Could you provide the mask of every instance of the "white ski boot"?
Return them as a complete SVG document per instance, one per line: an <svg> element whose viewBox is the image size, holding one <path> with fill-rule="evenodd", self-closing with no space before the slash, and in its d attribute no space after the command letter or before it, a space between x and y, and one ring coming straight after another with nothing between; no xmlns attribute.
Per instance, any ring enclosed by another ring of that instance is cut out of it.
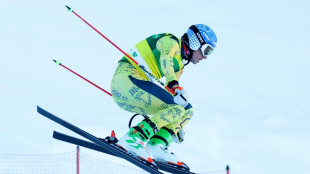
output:
<svg viewBox="0 0 310 174"><path fill-rule="evenodd" d="M167 147L169 147L170 144L176 136L173 134L175 134L172 130L165 127L163 127L149 140L146 146L149 150L149 151L153 156L155 161L163 163L176 165L179 166L183 166L183 164L175 154L169 151Z"/></svg>
<svg viewBox="0 0 310 174"><path fill-rule="evenodd" d="M153 163L153 157L151 153L148 150L144 143L140 138L131 135L127 135L131 133L126 133L117 143L118 145L127 151L138 157L143 159L149 162Z"/></svg>
<svg viewBox="0 0 310 174"><path fill-rule="evenodd" d="M179 159L174 153L169 151L168 148L164 147L164 145L162 144L150 145L152 144L147 144L146 146L149 150L149 151L153 156L155 161L159 161L158 162L171 164L178 165L182 166L183 164Z"/></svg>
<svg viewBox="0 0 310 174"><path fill-rule="evenodd" d="M152 136L154 135L153 125L152 127L150 124L150 120L148 119L143 120L145 121L140 122L137 126L130 128L129 132L124 135L118 142L117 144L127 151L138 157L143 159L146 161L153 163L153 157L151 153L149 152L144 143Z"/></svg>

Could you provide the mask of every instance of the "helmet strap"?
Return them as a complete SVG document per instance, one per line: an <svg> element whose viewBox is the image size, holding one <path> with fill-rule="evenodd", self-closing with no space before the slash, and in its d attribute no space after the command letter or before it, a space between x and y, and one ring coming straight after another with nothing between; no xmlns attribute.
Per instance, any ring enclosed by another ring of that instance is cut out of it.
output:
<svg viewBox="0 0 310 174"><path fill-rule="evenodd" d="M191 50L189 46L188 37L186 33L181 37L182 42L181 49L181 54L183 59L187 60L187 61L184 66L188 65L189 64L192 57L193 50Z"/></svg>

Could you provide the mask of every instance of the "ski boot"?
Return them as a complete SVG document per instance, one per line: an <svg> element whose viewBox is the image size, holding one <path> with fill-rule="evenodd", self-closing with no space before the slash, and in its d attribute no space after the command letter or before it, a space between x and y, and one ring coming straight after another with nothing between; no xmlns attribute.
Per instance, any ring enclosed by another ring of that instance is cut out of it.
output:
<svg viewBox="0 0 310 174"><path fill-rule="evenodd" d="M154 163L152 154L150 153L145 145L145 142L151 137L155 134L156 130L157 130L155 125L148 119L144 119L144 120L137 125L137 126L130 128L129 132L125 134L122 138L121 137L117 143L117 145L118 145L135 156L151 163Z"/></svg>
<svg viewBox="0 0 310 174"><path fill-rule="evenodd" d="M189 171L190 170L188 166L184 163L180 161L178 157L172 152L168 151L168 147L175 137L175 136L174 132L170 129L164 127L159 130L157 134L152 137L148 142L146 146L149 150L149 152L153 155L154 159L157 163L166 164L164 165L172 166L185 171Z"/></svg>

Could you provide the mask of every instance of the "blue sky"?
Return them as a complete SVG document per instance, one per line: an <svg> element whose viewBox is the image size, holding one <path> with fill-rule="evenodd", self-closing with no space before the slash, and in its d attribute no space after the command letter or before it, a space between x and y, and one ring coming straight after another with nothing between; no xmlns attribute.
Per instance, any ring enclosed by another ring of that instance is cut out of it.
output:
<svg viewBox="0 0 310 174"><path fill-rule="evenodd" d="M128 50L136 43L152 34L170 32L180 37L191 24L203 23L212 27L218 36L218 44L216 50L206 61L186 67L179 83L188 91L189 99L195 110L195 116L185 128L186 134L185 141L182 145L172 144L171 149L196 172L212 171L222 169L229 163L234 174L271 174L275 173L288 174L292 173L309 174L310 156L309 100L310 78L310 33L310 2L305 0L287 1L274 0L268 1L255 0L215 1L201 0L189 2L182 0L134 1L115 1L111 2L93 1L76 1L0 0L0 57L1 61L0 102L0 153L19 153L24 154L60 153L73 150L74 146L54 140L51 136L53 130L75 135L69 131L36 114L36 104L98 136L105 137L113 128L119 137L126 132L129 118L132 114L118 108L110 97L67 71L53 64L52 59L59 60L65 65L83 75L103 88L109 90L110 82L121 53L75 16L67 11L64 5L68 5L124 50ZM124 163L107 156L103 157L119 163Z"/></svg>

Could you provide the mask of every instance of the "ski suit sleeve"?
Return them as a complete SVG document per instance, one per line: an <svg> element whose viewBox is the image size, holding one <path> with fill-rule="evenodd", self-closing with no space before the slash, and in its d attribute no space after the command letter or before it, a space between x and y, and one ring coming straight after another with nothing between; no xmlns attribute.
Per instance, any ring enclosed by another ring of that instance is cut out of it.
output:
<svg viewBox="0 0 310 174"><path fill-rule="evenodd" d="M159 50L161 54L160 59L160 67L163 73L166 78L166 86L169 82L174 81L178 81L179 77L180 77L181 71L175 73L174 68L173 58L179 51L179 45L177 41L168 37L164 37L157 41L156 48Z"/></svg>

